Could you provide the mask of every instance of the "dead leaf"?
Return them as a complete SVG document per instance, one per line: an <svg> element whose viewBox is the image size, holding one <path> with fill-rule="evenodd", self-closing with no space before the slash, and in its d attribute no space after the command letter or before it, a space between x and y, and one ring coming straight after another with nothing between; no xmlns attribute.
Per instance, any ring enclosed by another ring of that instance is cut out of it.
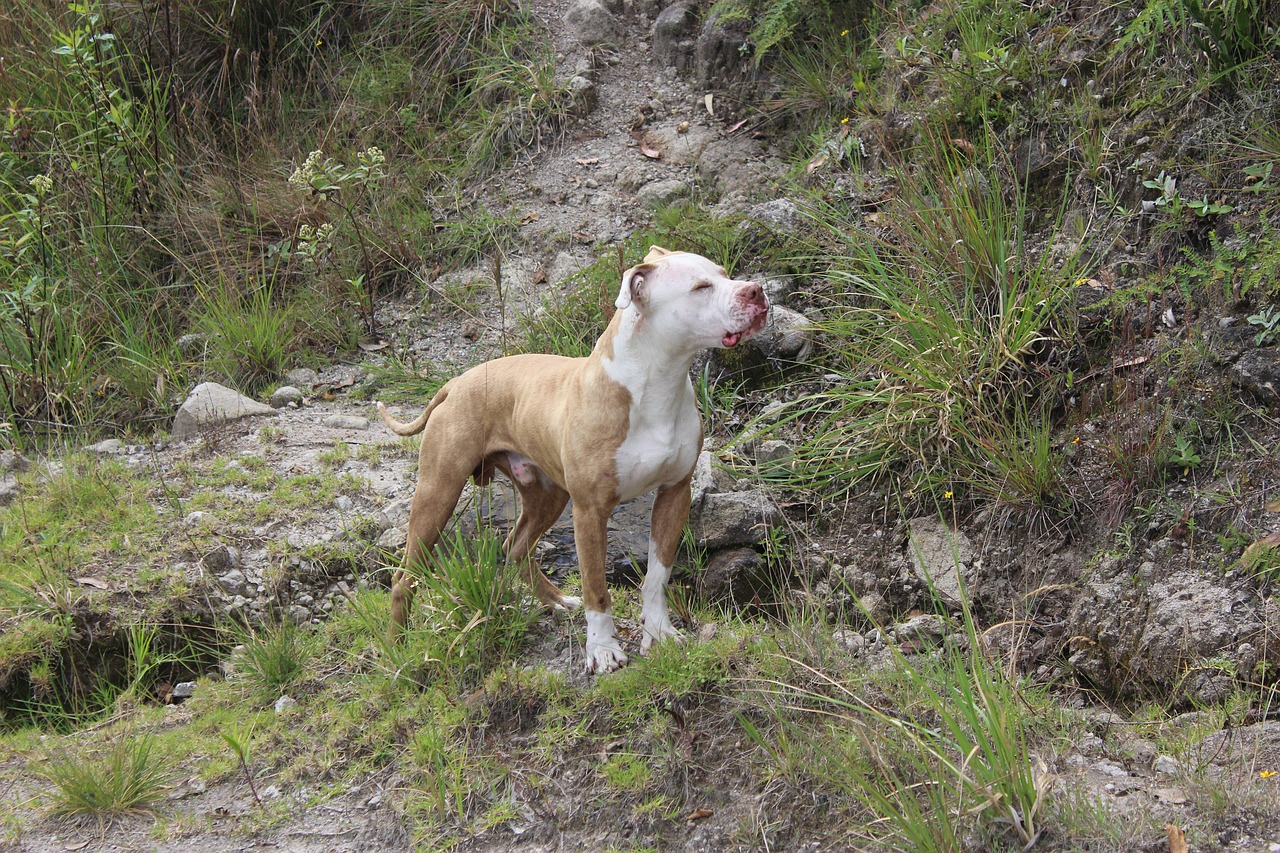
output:
<svg viewBox="0 0 1280 853"><path fill-rule="evenodd" d="M824 166L829 160L829 155L824 152L811 159L806 168L806 173L811 174Z"/></svg>
<svg viewBox="0 0 1280 853"><path fill-rule="evenodd" d="M1162 788L1153 790L1153 795L1160 801L1171 804L1185 804L1188 800L1186 793L1180 788Z"/></svg>
<svg viewBox="0 0 1280 853"><path fill-rule="evenodd" d="M1276 513L1280 513L1280 498L1276 498L1266 503L1263 507L1269 512Z"/></svg>
<svg viewBox="0 0 1280 853"><path fill-rule="evenodd" d="M864 218L867 224L877 224L882 218L882 214L878 212L874 212L866 215Z"/></svg>
<svg viewBox="0 0 1280 853"><path fill-rule="evenodd" d="M748 120L748 119L742 119L729 128L727 132L732 133L744 126Z"/></svg>
<svg viewBox="0 0 1280 853"><path fill-rule="evenodd" d="M959 138L953 138L951 141L954 146L963 153L971 158L976 152L973 143L968 140Z"/></svg>
<svg viewBox="0 0 1280 853"><path fill-rule="evenodd" d="M83 841L64 845L63 849L69 851L77 851L83 849L89 845L91 841Z"/></svg>
<svg viewBox="0 0 1280 853"><path fill-rule="evenodd" d="M575 161L580 165L585 166L595 165L599 163L599 158L593 157L589 157L587 158L579 158Z"/></svg>
<svg viewBox="0 0 1280 853"><path fill-rule="evenodd" d="M375 343L369 343L361 341L358 342L358 346L362 351L369 352L376 352L386 348L390 345L384 341L379 341Z"/></svg>
<svg viewBox="0 0 1280 853"><path fill-rule="evenodd" d="M96 578L90 577L79 577L75 579L79 584L95 588L101 590L110 590L110 584Z"/></svg>
<svg viewBox="0 0 1280 853"><path fill-rule="evenodd" d="M709 93L704 96L704 104L709 114L713 116L715 115L713 105L714 97L712 93Z"/></svg>
<svg viewBox="0 0 1280 853"><path fill-rule="evenodd" d="M705 808L700 808L692 811L686 816L686 820L691 821L703 820L711 817L714 813L713 809Z"/></svg>
<svg viewBox="0 0 1280 853"><path fill-rule="evenodd" d="M651 159L659 159L663 156L661 150L650 145L646 142L642 141L640 144L641 153L645 156Z"/></svg>
<svg viewBox="0 0 1280 853"><path fill-rule="evenodd" d="M546 273L541 270L535 272L533 279L534 285L546 283L548 279Z"/></svg>
<svg viewBox="0 0 1280 853"><path fill-rule="evenodd" d="M536 211L529 211L524 215L520 221L521 226L539 221L541 215Z"/></svg>
<svg viewBox="0 0 1280 853"><path fill-rule="evenodd" d="M1242 566L1249 568L1255 560L1261 558L1266 550L1280 547L1280 531L1275 531L1263 536L1245 548L1239 560Z"/></svg>
<svg viewBox="0 0 1280 853"><path fill-rule="evenodd" d="M1173 824L1167 824L1167 829L1170 849L1170 853L1188 853L1188 847L1185 838L1185 832Z"/></svg>

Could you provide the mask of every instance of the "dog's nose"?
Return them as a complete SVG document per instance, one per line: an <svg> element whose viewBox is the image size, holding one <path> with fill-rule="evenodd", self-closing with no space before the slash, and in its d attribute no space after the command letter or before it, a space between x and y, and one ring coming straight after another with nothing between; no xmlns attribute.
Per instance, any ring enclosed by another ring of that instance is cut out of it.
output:
<svg viewBox="0 0 1280 853"><path fill-rule="evenodd" d="M755 304L763 308L767 308L767 302L762 285L752 282L743 287L742 296L743 301Z"/></svg>

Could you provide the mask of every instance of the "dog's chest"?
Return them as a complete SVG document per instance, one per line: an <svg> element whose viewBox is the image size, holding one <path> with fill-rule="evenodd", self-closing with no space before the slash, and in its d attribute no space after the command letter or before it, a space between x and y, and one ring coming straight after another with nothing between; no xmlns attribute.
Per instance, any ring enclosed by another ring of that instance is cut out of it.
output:
<svg viewBox="0 0 1280 853"><path fill-rule="evenodd" d="M625 501L684 478L692 469L696 461L701 427L696 408L690 401L688 406L682 406L665 417L658 417L653 413L639 417L633 412L631 428L615 455L619 500Z"/></svg>

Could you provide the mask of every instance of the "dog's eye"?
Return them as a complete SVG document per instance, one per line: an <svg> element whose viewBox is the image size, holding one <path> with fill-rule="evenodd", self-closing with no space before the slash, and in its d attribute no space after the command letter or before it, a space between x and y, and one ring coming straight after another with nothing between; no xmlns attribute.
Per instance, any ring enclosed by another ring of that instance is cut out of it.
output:
<svg viewBox="0 0 1280 853"><path fill-rule="evenodd" d="M712 282L705 280L699 280L693 285L692 290L694 292L706 290L710 289L712 286Z"/></svg>

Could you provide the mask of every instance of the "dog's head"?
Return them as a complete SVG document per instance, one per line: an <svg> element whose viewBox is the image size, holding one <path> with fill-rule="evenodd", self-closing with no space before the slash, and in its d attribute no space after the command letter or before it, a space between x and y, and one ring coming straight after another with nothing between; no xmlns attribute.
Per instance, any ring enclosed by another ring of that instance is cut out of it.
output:
<svg viewBox="0 0 1280 853"><path fill-rule="evenodd" d="M623 277L616 305L619 310L632 310L638 314L638 321L681 339L692 348L731 347L761 331L767 319L768 303L762 288L757 282L732 280L724 268L702 256L687 252L673 252L653 245L642 263L627 270Z"/></svg>

